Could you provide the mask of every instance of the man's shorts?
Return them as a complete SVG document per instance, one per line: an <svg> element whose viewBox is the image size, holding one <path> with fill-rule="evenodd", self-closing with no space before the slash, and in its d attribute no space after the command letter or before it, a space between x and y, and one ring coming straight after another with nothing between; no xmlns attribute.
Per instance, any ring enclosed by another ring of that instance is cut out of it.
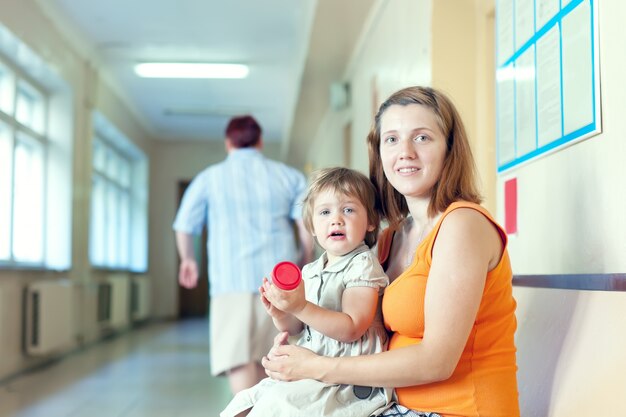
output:
<svg viewBox="0 0 626 417"><path fill-rule="evenodd" d="M266 355L273 345L273 339L279 333L274 326L271 318L265 309L258 293L230 293L212 297L210 303L210 337L211 375L220 376L231 369L253 362L260 362L262 357Z"/></svg>

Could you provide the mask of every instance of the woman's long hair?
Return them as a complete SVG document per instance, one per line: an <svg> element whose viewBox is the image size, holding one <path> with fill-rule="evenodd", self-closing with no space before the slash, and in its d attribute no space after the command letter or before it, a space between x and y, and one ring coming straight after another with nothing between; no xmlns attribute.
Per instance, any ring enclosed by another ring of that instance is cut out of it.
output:
<svg viewBox="0 0 626 417"><path fill-rule="evenodd" d="M375 185L379 194L382 214L392 228L396 226L407 216L408 207L404 196L393 188L385 176L382 165L380 151L380 129L381 117L390 106L397 105L405 106L412 104L418 104L426 107L434 113L440 129L446 138L447 149L441 176L432 189L431 198L427 214L433 218L437 213L442 212L453 202L461 200L472 202L479 204L482 200L478 190L476 168L465 129L462 121L455 107L447 96L437 90L427 87L414 86L402 89L391 95L380 107L375 117L374 123L367 137L369 157L369 165L370 179Z"/></svg>

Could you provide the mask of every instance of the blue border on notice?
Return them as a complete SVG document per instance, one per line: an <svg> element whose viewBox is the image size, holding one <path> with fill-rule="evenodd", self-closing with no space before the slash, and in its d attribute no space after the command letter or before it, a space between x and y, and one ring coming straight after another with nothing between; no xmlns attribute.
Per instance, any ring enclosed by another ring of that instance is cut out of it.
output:
<svg viewBox="0 0 626 417"><path fill-rule="evenodd" d="M528 153L500 164L499 153L500 143L498 139L496 148L497 172L500 173L531 160L565 145L595 131L597 126L596 90L595 31L594 0L572 0L546 23L509 58L496 68L500 69L512 65L513 65L522 54L534 45L535 68L537 59L537 41L555 26L559 26L560 92L561 98L560 102L561 110L561 137ZM590 9L591 64L592 102L592 110L593 118L591 123L565 135L564 130L562 47L562 32L561 23L563 18L584 2L588 2ZM535 76L535 130L536 134L535 141L538 146L537 95L537 81ZM514 125L514 149L517 156L517 130ZM536 0L533 9L533 25L536 29ZM496 107L499 103L498 88L496 85ZM515 12L515 0L513 0L513 20ZM499 136L500 126L495 126ZM517 117L513 123L517 123ZM559 0L559 5L563 4ZM514 106L516 100L514 96ZM514 90L516 92L516 83Z"/></svg>

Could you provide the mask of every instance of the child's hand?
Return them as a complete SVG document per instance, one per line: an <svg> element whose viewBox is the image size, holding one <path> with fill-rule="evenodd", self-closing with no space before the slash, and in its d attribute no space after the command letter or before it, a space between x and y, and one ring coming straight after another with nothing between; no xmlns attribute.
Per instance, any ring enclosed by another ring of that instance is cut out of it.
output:
<svg viewBox="0 0 626 417"><path fill-rule="evenodd" d="M278 358L278 357L275 352L278 346L288 344L288 336L289 336L288 332L280 332L274 339L274 344L268 353L265 357L269 360L274 360Z"/></svg>
<svg viewBox="0 0 626 417"><path fill-rule="evenodd" d="M302 281L294 290L286 291L280 289L271 283L266 279L264 279L263 286L263 295L272 306L280 311L292 314L296 314L303 310L307 303L305 298L304 285Z"/></svg>
<svg viewBox="0 0 626 417"><path fill-rule="evenodd" d="M285 317L287 313L278 309L272 305L272 303L267 299L266 294L266 290L265 288L268 283L268 279L264 277L263 280L263 285L259 288L260 296L262 302L268 314L273 318L279 320Z"/></svg>

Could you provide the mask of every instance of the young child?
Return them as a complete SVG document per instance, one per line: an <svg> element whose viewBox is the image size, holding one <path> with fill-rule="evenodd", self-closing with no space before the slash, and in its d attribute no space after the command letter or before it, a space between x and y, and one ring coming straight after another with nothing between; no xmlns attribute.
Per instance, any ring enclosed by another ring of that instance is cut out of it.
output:
<svg viewBox="0 0 626 417"><path fill-rule="evenodd" d="M262 299L278 330L288 332L290 336L300 335L296 343L321 355L332 356L353 356L382 352L387 346L387 334L382 323L379 300L388 279L370 248L376 243L379 227L375 188L364 174L345 168L330 168L319 171L312 181L303 204L303 219L308 231L316 237L318 243L325 251L318 260L304 266L302 272L303 284L291 291L283 291L265 279L260 291ZM383 408L390 401L392 389L339 385L331 385L310 379L284 383L267 377L255 386L237 394L220 416L224 417L239 416L367 416Z"/></svg>

